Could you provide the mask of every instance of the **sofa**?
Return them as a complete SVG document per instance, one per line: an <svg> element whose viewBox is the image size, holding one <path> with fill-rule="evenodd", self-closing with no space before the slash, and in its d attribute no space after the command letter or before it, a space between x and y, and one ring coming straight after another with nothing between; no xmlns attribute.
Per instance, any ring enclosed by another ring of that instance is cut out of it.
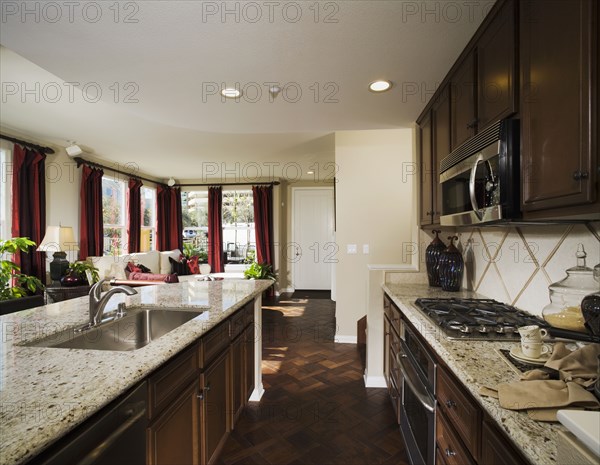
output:
<svg viewBox="0 0 600 465"><path fill-rule="evenodd" d="M182 254L178 248L173 250L162 252L154 251L135 253L117 256L88 256L87 261L93 264L98 269L99 279L107 279L113 285L118 285L122 284L135 285L162 284L162 281L157 281L137 280L136 284L130 280L125 270L128 263L131 262L137 265L143 265L149 269L154 274L167 275L171 273L172 267L169 258L178 261ZM213 278L222 279L244 279L243 271L250 265L233 265L227 264L225 267L225 273L213 273L209 275ZM182 276L178 276L178 281L182 282L202 279L197 275L186 275Z"/></svg>

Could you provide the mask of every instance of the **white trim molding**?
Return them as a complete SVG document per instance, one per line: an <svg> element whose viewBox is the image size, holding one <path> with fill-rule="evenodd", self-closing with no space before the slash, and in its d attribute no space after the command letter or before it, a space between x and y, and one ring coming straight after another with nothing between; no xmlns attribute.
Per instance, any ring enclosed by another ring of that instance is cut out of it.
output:
<svg viewBox="0 0 600 465"><path fill-rule="evenodd" d="M334 341L335 343L350 344L357 344L357 336L343 335L336 335Z"/></svg>
<svg viewBox="0 0 600 465"><path fill-rule="evenodd" d="M382 376L368 376L365 372L364 377L364 379L365 387L370 388L387 388L387 385L384 377Z"/></svg>

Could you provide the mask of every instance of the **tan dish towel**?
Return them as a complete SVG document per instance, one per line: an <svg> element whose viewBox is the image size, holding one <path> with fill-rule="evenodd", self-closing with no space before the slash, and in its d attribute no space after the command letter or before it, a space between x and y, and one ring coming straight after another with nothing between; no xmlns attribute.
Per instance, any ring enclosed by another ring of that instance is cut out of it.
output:
<svg viewBox="0 0 600 465"><path fill-rule="evenodd" d="M488 387L482 387L479 391L481 395L498 398L501 407L512 410L526 410L529 416L533 419L541 421L556 421L556 411L562 408L600 410L600 403L596 397L584 388L593 384L598 376L597 359L600 352L600 344L589 344L578 350L571 352L561 343L557 343L549 360L544 366L558 370L560 380L549 380L548 374L541 370L532 370L523 374L521 381L501 384L496 388Z"/></svg>

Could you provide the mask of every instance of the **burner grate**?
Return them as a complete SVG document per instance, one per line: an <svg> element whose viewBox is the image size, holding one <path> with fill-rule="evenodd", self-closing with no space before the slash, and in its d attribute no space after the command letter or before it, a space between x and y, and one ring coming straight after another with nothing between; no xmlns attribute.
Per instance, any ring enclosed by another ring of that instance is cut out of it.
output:
<svg viewBox="0 0 600 465"><path fill-rule="evenodd" d="M415 303L437 326L441 327L448 337L456 339L513 340L519 340L519 335L516 330L520 326L535 324L544 327L548 326L546 322L539 318L528 314L509 305L490 299L459 299L455 298L443 299L431 299L419 298Z"/></svg>

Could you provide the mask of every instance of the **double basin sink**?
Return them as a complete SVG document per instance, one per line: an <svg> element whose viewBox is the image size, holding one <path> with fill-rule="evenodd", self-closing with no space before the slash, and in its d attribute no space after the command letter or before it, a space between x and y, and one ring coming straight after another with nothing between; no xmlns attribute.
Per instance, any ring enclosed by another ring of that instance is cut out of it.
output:
<svg viewBox="0 0 600 465"><path fill-rule="evenodd" d="M105 321L94 327L71 327L54 334L47 336L42 339L24 344L26 346L76 349L122 351L132 351L143 347L178 327L202 314L205 310L186 310L167 308L143 308L128 308L122 316L118 314L108 315Z"/></svg>

